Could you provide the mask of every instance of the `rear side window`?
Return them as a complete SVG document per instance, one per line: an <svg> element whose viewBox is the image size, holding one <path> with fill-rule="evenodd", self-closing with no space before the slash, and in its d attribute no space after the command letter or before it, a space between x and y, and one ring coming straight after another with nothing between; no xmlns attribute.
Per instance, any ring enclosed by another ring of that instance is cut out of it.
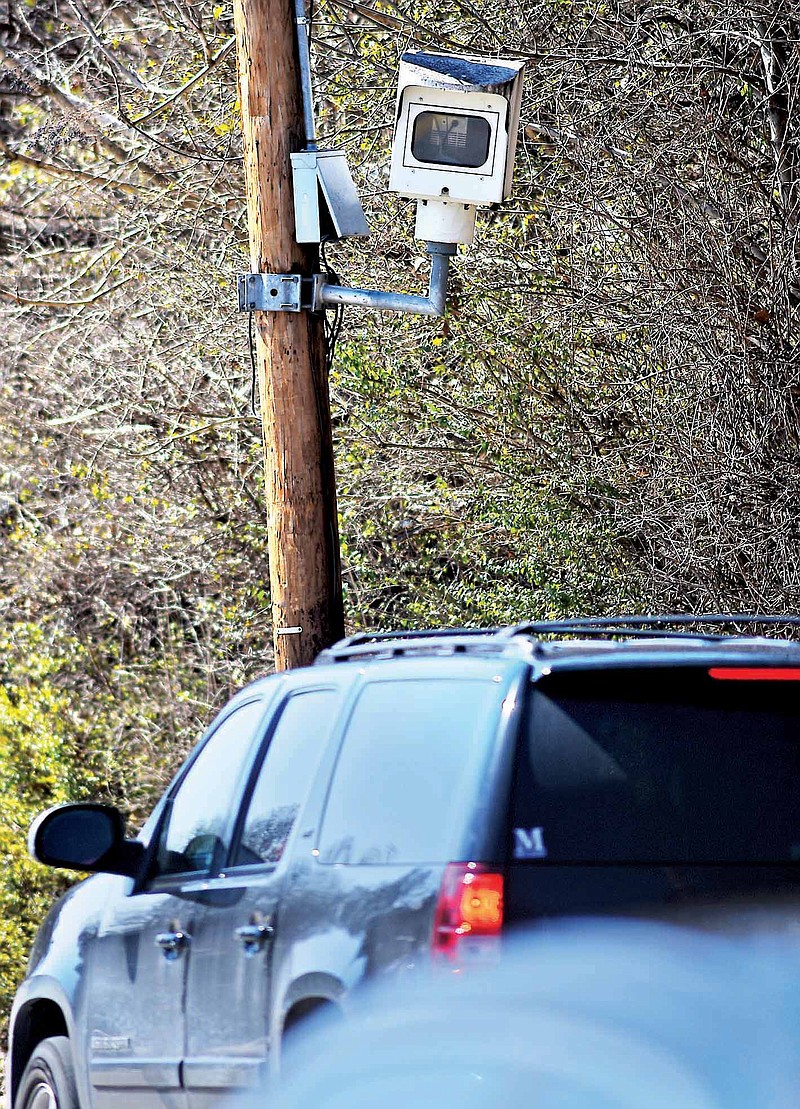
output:
<svg viewBox="0 0 800 1109"><path fill-rule="evenodd" d="M515 788L512 855L517 859L584 862L731 863L784 863L800 860L800 738L798 712L799 682L716 682L707 670L664 668L553 675L535 688Z"/></svg>
<svg viewBox="0 0 800 1109"><path fill-rule="evenodd" d="M321 863L370 865L448 861L456 822L463 817L462 791L484 761L499 709L498 686L488 681L440 680L374 682L364 688L354 708L338 758L326 806L318 848Z"/></svg>
<svg viewBox="0 0 800 1109"><path fill-rule="evenodd" d="M262 864L275 865L280 861L290 834L316 774L323 751L331 732L340 696L335 690L316 690L294 694L285 704L263 760L249 805L234 865Z"/></svg>

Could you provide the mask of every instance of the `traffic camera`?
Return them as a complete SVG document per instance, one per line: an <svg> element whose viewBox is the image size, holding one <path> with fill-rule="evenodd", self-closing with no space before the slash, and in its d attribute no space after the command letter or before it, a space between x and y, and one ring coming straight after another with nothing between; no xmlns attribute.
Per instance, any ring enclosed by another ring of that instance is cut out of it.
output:
<svg viewBox="0 0 800 1109"><path fill-rule="evenodd" d="M453 243L469 243L473 240L476 207L497 204L510 195L521 102L523 61L436 54L419 51L404 54L401 58L389 190L418 200L415 237L426 240Z"/></svg>

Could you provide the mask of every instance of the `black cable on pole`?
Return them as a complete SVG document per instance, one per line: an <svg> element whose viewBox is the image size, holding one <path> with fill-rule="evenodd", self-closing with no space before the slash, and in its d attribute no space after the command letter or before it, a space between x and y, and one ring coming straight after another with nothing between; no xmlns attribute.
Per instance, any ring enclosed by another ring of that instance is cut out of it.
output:
<svg viewBox="0 0 800 1109"><path fill-rule="evenodd" d="M250 406L253 415L258 419L259 415L256 403L257 387L257 370L255 350L254 323L254 312L248 312L248 341L251 370Z"/></svg>
<svg viewBox="0 0 800 1109"><path fill-rule="evenodd" d="M336 307L331 320L325 313L325 330L327 346L327 368L329 374L331 370L335 355L336 347L343 324L344 318L344 305L339 304ZM321 241L320 246L320 262L323 269L332 284L338 285L342 283L342 279L328 262L326 252L326 241Z"/></svg>

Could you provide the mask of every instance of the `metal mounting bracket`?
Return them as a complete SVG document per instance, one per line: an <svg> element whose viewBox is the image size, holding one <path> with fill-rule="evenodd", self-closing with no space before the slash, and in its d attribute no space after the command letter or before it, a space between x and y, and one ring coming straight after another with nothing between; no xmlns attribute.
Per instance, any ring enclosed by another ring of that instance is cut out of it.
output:
<svg viewBox="0 0 800 1109"><path fill-rule="evenodd" d="M239 311L279 311L300 312L302 308L302 279L300 274L249 273L238 276L238 289Z"/></svg>

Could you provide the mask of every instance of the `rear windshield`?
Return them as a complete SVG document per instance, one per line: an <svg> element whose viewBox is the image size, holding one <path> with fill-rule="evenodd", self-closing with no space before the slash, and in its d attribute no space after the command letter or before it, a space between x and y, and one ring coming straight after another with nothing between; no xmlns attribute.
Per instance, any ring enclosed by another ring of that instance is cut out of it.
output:
<svg viewBox="0 0 800 1109"><path fill-rule="evenodd" d="M706 669L652 669L561 673L542 680L533 691L515 786L512 853L515 859L540 862L781 863L800 861L800 747L798 731L799 682L717 680Z"/></svg>

